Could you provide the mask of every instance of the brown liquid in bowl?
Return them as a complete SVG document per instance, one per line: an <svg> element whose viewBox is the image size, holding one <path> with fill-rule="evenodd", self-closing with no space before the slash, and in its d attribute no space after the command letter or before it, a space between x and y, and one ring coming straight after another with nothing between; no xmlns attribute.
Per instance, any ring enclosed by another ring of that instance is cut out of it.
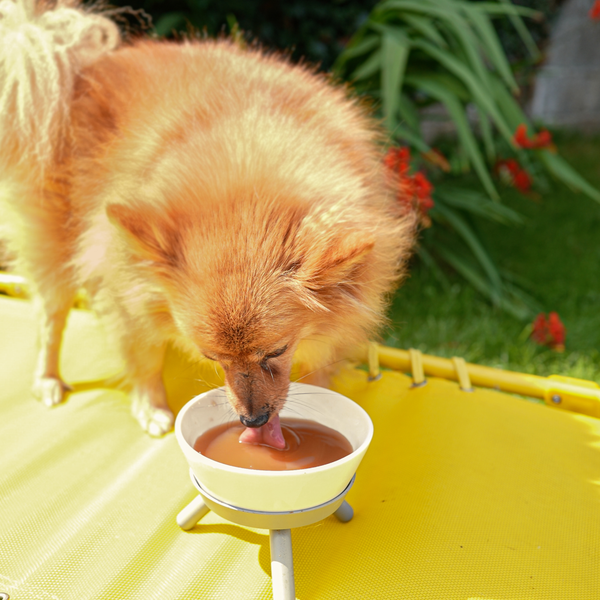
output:
<svg viewBox="0 0 600 600"><path fill-rule="evenodd" d="M243 443L238 440L245 428L238 422L231 422L211 428L198 437L194 444L194 449L210 459L233 466L259 470L291 470L304 469L323 465L335 461L352 453L353 449L349 441L339 432L313 421L301 419L283 418L281 422L283 435L286 442L286 448L281 450L264 445Z"/></svg>

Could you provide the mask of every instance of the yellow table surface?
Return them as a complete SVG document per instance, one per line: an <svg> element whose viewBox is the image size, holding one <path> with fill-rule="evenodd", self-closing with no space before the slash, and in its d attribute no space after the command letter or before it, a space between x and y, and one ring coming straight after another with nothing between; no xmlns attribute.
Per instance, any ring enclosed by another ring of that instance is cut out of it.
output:
<svg viewBox="0 0 600 600"><path fill-rule="evenodd" d="M356 512L353 521L343 525L332 516L315 525L292 530L297 598L304 600L400 599L405 600L593 600L600 599L600 420L546 407L494 391L461 392L457 383L431 377L424 387L412 389L409 376L386 370L379 381L367 382L367 372L346 367L335 380L335 389L355 400L369 412L375 425L375 437L347 498ZM94 389L73 394L66 403L50 410L33 399L29 389L35 356L35 323L31 302L0 297L0 591L10 594L11 600L271 599L268 531L232 525L210 512L190 533L179 530L174 516L195 496L185 461L172 433L159 440L148 437L130 415L126 394L111 389ZM70 382L101 378L117 372L122 366L91 312L75 310L70 315L62 363L64 376ZM196 368L172 352L165 375L174 410L218 380L211 366Z"/></svg>

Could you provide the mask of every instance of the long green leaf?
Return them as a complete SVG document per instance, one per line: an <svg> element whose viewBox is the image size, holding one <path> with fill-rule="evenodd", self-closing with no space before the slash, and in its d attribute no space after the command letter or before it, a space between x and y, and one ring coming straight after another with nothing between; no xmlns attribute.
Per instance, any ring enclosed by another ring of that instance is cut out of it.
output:
<svg viewBox="0 0 600 600"><path fill-rule="evenodd" d="M389 11L412 12L434 16L443 18L445 16L446 8L440 8L438 0L387 0L376 5L372 12L373 15L378 15ZM513 15L527 17L539 20L543 15L540 11L526 7L514 5L509 2L501 4L497 2L477 2L472 5L482 12L488 15L501 16L509 16ZM460 3L454 2L455 6Z"/></svg>
<svg viewBox="0 0 600 600"><path fill-rule="evenodd" d="M359 43L348 47L340 54L339 61L340 66L348 60L364 54L377 47L380 43L379 37L374 35L369 35Z"/></svg>
<svg viewBox="0 0 600 600"><path fill-rule="evenodd" d="M442 285L444 288L448 289L450 286L450 282L446 275L443 272L439 265L429 251L422 244L417 247L416 252L417 254L425 264L431 271Z"/></svg>
<svg viewBox="0 0 600 600"><path fill-rule="evenodd" d="M376 5L372 12L373 15L377 15L390 10L410 11L414 12L439 16L444 16L444 11L433 3L423 0L418 1L414 0L386 0Z"/></svg>
<svg viewBox="0 0 600 600"><path fill-rule="evenodd" d="M443 86L429 78L411 75L406 77L406 82L425 92L443 103L446 107L456 127L458 135L481 181L491 198L498 201L499 196L480 151L465 114L463 106L457 98Z"/></svg>
<svg viewBox="0 0 600 600"><path fill-rule="evenodd" d="M440 3L436 0L386 0L374 6L373 13L380 13L392 10L409 11L423 13L437 14L445 10L440 8ZM540 11L526 7L515 5L508 1L500 2L477 2L472 4L486 14L504 16L515 15L538 19L544 15ZM454 5L464 4L464 2L456 2L455 0Z"/></svg>
<svg viewBox="0 0 600 600"><path fill-rule="evenodd" d="M543 305L530 294L526 292L520 287L504 280L505 290L505 296L513 298L511 303L517 310L516 316L522 319L528 318L543 311ZM515 301L516 299L521 306L517 308Z"/></svg>
<svg viewBox="0 0 600 600"><path fill-rule="evenodd" d="M535 290L536 288L535 284L531 281L508 270L500 268L500 273L504 282L505 288L510 294L515 296L534 311L538 313L542 311L543 307L540 303L528 290Z"/></svg>
<svg viewBox="0 0 600 600"><path fill-rule="evenodd" d="M422 50L428 54L453 73L467 86L474 98L489 115L493 120L501 134L510 142L512 139L512 132L508 126L490 94L487 89L482 86L480 81L475 76L471 70L463 63L450 54L443 52L428 42L421 40L414 40L413 46Z"/></svg>
<svg viewBox="0 0 600 600"><path fill-rule="evenodd" d="M350 78L351 80L358 81L368 78L374 75L379 71L381 67L382 55L381 50L377 50L363 63L353 72Z"/></svg>
<svg viewBox="0 0 600 600"><path fill-rule="evenodd" d="M525 25L519 15L512 11L509 11L508 16L517 32L527 48L531 56L535 61L539 60L541 55L536 43ZM500 0L498 1L507 7L513 7L511 0Z"/></svg>
<svg viewBox="0 0 600 600"><path fill-rule="evenodd" d="M477 38L474 34L470 22L464 18L462 12L463 3L452 0L438 0L435 4L422 3L420 9L438 17L437 26L438 29L445 28L456 40L463 50L467 60L474 72L485 87L487 83L488 71L482 59ZM440 50L445 50L446 44L440 46ZM405 5L410 5L411 3L404 2Z"/></svg>
<svg viewBox="0 0 600 600"><path fill-rule="evenodd" d="M433 43L443 48L447 48L447 43L443 36L430 19L422 16L416 15L406 12L402 12L397 15L402 19L412 28Z"/></svg>
<svg viewBox="0 0 600 600"><path fill-rule="evenodd" d="M443 87L453 94L462 101L467 103L472 101L472 96L469 91L457 77L447 72L442 72L431 70L420 69L418 75L421 78L426 78L433 82L434 82Z"/></svg>
<svg viewBox="0 0 600 600"><path fill-rule="evenodd" d="M506 224L515 225L523 224L524 218L518 213L504 204L492 201L485 195L475 190L459 188L446 184L438 184L435 189L434 196L436 200L440 199L445 203L455 208L460 209L487 219Z"/></svg>
<svg viewBox="0 0 600 600"><path fill-rule="evenodd" d="M389 129L393 129L397 115L402 85L402 80L410 48L410 40L401 29L388 26L384 26L382 33L382 57L381 70L382 104L384 119Z"/></svg>
<svg viewBox="0 0 600 600"><path fill-rule="evenodd" d="M544 14L537 10L522 6L515 5L511 3L501 4L494 2L479 2L474 3L474 7L489 15L507 16L512 14L531 18L538 19Z"/></svg>
<svg viewBox="0 0 600 600"><path fill-rule="evenodd" d="M515 132L519 125L524 124L529 128L532 126L524 112L497 76L491 76L490 81L491 85L490 90L512 131ZM532 170L534 167L532 160L532 154L528 151L517 148L511 136L509 143L517 154L520 163L527 170Z"/></svg>
<svg viewBox="0 0 600 600"><path fill-rule="evenodd" d="M580 175L563 159L558 155L547 150L542 150L537 153L548 170L557 178L574 190L582 192L595 201L600 202L600 191L593 186Z"/></svg>
<svg viewBox="0 0 600 600"><path fill-rule="evenodd" d="M513 133L519 125L523 123L530 127L529 120L519 105L500 80L496 77L492 76L490 80L491 85L490 90L493 97L497 105L501 111L509 127Z"/></svg>
<svg viewBox="0 0 600 600"><path fill-rule="evenodd" d="M449 207L441 205L436 205L436 212L442 215L469 247L478 261L488 278L498 297L500 297L502 288L502 281L496 266L478 238L466 221L461 217L459 213Z"/></svg>
<svg viewBox="0 0 600 600"><path fill-rule="evenodd" d="M472 284L474 288L487 297L494 303L510 314L521 320L530 318L532 314L532 308L517 297L518 302L513 301L516 294L512 293L513 299L507 297L506 294L500 297L495 296L495 291L486 280L468 260L459 256L447 246L437 243L435 245L439 253L444 260L468 281Z"/></svg>
<svg viewBox="0 0 600 600"><path fill-rule="evenodd" d="M413 103L405 94L401 94L399 98L398 108L401 117L412 130L416 132L420 131L420 124L419 115L417 110Z"/></svg>
<svg viewBox="0 0 600 600"><path fill-rule="evenodd" d="M455 269L473 285L476 289L489 298L497 305L500 300L497 291L484 276L465 259L460 257L448 247L437 242L435 245L441 255L442 259Z"/></svg>
<svg viewBox="0 0 600 600"><path fill-rule="evenodd" d="M481 135L486 153L487 159L490 164L494 164L496 159L496 151L493 133L489 118L488 116L478 103L475 102L479 116L479 120L478 122Z"/></svg>
<svg viewBox="0 0 600 600"><path fill-rule="evenodd" d="M461 9L462 3L458 3L451 0L438 0L438 4L443 4L446 15L444 20L440 20L440 25L445 21L446 25L455 37L465 53L467 60L483 86L487 86L488 82L488 70L482 59L479 41L473 31L472 25L469 20L464 18Z"/></svg>
<svg viewBox="0 0 600 600"><path fill-rule="evenodd" d="M455 13L457 9L464 11L468 9L469 17L475 15L473 25L479 27L481 40L488 52L489 57L511 89L517 89L516 83L497 38L491 26L482 15L481 5L486 3L470 3L442 0L431 3L426 0L419 2L412 0L389 0L380 4L373 10L373 15L388 10L410 11L434 17L451 24L454 32L460 35L470 27L464 25L465 21L461 16L459 22ZM464 72L464 63L461 68L460 61L448 54L444 57L438 50L437 56L433 56L463 80L470 88L474 96L480 95L479 99L482 106L490 115L505 138L510 141L511 135L503 125L501 115L488 100L484 91L476 88L481 86L477 86L473 73ZM509 3L501 6L495 5L499 13L513 16L522 23L519 16L521 11ZM467 37L461 36L463 49L469 49L469 59L473 62L472 44L466 42ZM473 66L477 74L481 73L479 63L474 61ZM485 86L488 82L487 72L483 77L482 82ZM429 48L423 48L426 52L437 47L430 43ZM493 32L493 35L486 35L485 31ZM426 40L414 40L418 42L427 43ZM533 10L532 15L540 14ZM457 22L463 25L457 27Z"/></svg>
<svg viewBox="0 0 600 600"><path fill-rule="evenodd" d="M396 125L391 133L393 138L402 141L406 142L420 152L425 153L431 151L431 148L425 143L420 135L401 125Z"/></svg>
<svg viewBox="0 0 600 600"><path fill-rule="evenodd" d="M519 87L514 77L509 63L495 31L488 19L488 17L475 8L476 4L470 3L465 5L463 9L467 14L467 18L479 32L479 38L486 51L488 57L510 89L515 93L519 93Z"/></svg>

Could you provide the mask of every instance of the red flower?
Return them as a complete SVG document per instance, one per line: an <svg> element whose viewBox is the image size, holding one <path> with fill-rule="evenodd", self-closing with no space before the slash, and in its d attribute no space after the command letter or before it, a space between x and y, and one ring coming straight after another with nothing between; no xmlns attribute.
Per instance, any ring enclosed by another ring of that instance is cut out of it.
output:
<svg viewBox="0 0 600 600"><path fill-rule="evenodd" d="M398 172L401 177L407 174L410 168L410 149L406 147L399 147L395 148L389 148L384 160L387 167Z"/></svg>
<svg viewBox="0 0 600 600"><path fill-rule="evenodd" d="M546 341L547 327L547 322L545 314L541 313L536 317L532 326L532 331L531 336L535 342L541 345L544 345Z"/></svg>
<svg viewBox="0 0 600 600"><path fill-rule="evenodd" d="M552 141L552 137L549 131L544 129L539 132L536 136L533 141L534 147L540 148L549 147L553 145Z"/></svg>
<svg viewBox="0 0 600 600"><path fill-rule="evenodd" d="M513 141L517 147L524 148L531 148L531 144L532 142L528 139L527 134L527 128L525 124L520 124L517 128L513 137Z"/></svg>
<svg viewBox="0 0 600 600"><path fill-rule="evenodd" d="M541 345L545 345L555 350L560 352L564 351L564 347L566 335L566 331L564 325L556 312L550 312L547 319L545 314L541 313L537 316L533 324L531 336L534 341Z"/></svg>
<svg viewBox="0 0 600 600"><path fill-rule="evenodd" d="M529 175L524 169L520 169L513 177L513 185L523 194L530 190L532 183L531 177Z"/></svg>
<svg viewBox="0 0 600 600"><path fill-rule="evenodd" d="M600 0L595 0L594 4L588 13L591 20L600 20Z"/></svg>
<svg viewBox="0 0 600 600"><path fill-rule="evenodd" d="M553 340L554 346L562 346L564 349L564 345L566 336L566 331L564 325L556 312L550 312L548 320L548 329L549 333Z"/></svg>
<svg viewBox="0 0 600 600"><path fill-rule="evenodd" d="M415 194L420 201L425 201L430 200L430 196L434 188L432 184L426 179L425 175L421 172L417 172L413 177L413 182L414 186Z"/></svg>
<svg viewBox="0 0 600 600"><path fill-rule="evenodd" d="M546 130L542 130L532 139L527 138L527 126L524 124L520 124L517 128L513 137L513 142L517 147L527 149L552 148L553 146L551 134Z"/></svg>
<svg viewBox="0 0 600 600"><path fill-rule="evenodd" d="M511 158L512 159L498 160L495 166L495 170L500 177L507 183L515 187L522 193L528 192L531 188L532 184L532 180L530 176L519 164L515 159Z"/></svg>
<svg viewBox="0 0 600 600"><path fill-rule="evenodd" d="M427 179L424 174L420 172L410 175L410 150L405 147L389 148L383 162L397 178L398 199L399 203L410 210L414 210L418 212L422 224L427 227L431 224L428 214L429 210L434 206L434 202L431 197L433 190L433 186Z"/></svg>
<svg viewBox="0 0 600 600"><path fill-rule="evenodd" d="M497 161L495 166L495 170L500 176L506 178L508 175L509 183L512 183L512 178L521 170L518 162L515 159L511 158L509 159L502 159Z"/></svg>

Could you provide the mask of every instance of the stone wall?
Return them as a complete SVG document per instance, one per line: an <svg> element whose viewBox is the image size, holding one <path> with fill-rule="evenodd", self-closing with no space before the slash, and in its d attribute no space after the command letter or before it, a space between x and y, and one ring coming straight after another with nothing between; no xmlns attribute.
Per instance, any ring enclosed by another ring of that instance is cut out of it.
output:
<svg viewBox="0 0 600 600"><path fill-rule="evenodd" d="M553 29L547 52L547 58L537 77L530 110L532 118L550 125L570 127L588 131L600 131L600 21L590 20L589 13L593 0L568 0L563 6Z"/></svg>

